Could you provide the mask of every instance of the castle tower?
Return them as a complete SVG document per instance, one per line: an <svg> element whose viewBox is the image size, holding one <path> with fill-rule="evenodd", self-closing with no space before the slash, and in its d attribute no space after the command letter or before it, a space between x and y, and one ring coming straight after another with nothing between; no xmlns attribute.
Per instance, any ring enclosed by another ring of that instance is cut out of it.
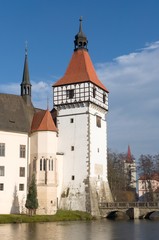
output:
<svg viewBox="0 0 159 240"><path fill-rule="evenodd" d="M30 167L30 179L32 176L32 174L35 174L37 186L37 190L39 206L37 210L37 214L55 214L57 209L57 161L56 157L57 147L57 130L51 116L50 112L47 109L46 111L42 111L35 113L32 123L31 130L30 144L31 148L30 155L31 162Z"/></svg>
<svg viewBox="0 0 159 240"><path fill-rule="evenodd" d="M88 43L87 38L83 32L82 27L82 19L80 19L80 24L79 31L75 37L74 44L75 48L70 62L64 76L53 85L54 97L54 106L57 111L58 144L58 152L63 153L64 172L63 173L63 190L61 196L60 207L67 209L87 211L97 215L99 201L110 201L110 194L107 177L107 127L106 116L108 109L108 91L98 78L89 55L87 47Z"/></svg>
<svg viewBox="0 0 159 240"><path fill-rule="evenodd" d="M32 86L30 82L29 71L28 64L27 47L25 50L25 59L24 63L23 76L21 86L21 95L26 103L28 105L32 105L31 98L31 88Z"/></svg>

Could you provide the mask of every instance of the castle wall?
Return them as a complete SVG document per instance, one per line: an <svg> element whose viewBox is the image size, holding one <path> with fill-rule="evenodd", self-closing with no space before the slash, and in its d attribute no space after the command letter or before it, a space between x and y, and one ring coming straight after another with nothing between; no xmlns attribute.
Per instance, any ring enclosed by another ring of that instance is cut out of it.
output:
<svg viewBox="0 0 159 240"><path fill-rule="evenodd" d="M1 156L0 159L0 166L4 166L4 176L0 176L0 183L3 184L4 189L0 191L0 213L2 214L17 213L25 212L25 204L27 192L27 177L28 173L29 153L29 139L27 134L14 133L1 131L0 134L0 143L5 143L5 157ZM26 146L25 147L25 157L20 157L20 145ZM23 168L21 173L20 175L20 168Z"/></svg>

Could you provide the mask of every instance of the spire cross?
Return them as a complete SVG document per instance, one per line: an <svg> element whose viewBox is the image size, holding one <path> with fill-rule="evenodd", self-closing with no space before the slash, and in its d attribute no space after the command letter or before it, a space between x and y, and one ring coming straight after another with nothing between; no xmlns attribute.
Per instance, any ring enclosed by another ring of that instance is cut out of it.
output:
<svg viewBox="0 0 159 240"><path fill-rule="evenodd" d="M79 20L80 22L79 32L83 31L82 30L82 17L81 15Z"/></svg>

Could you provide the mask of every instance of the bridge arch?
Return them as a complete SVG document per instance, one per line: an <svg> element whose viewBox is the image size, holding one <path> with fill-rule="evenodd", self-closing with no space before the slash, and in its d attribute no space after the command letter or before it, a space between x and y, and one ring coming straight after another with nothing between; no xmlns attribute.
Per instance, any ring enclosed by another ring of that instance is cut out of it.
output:
<svg viewBox="0 0 159 240"><path fill-rule="evenodd" d="M159 217L159 211L154 211L156 210L148 212L147 212L144 217L146 219L151 219L151 215L154 213L158 213L158 219Z"/></svg>
<svg viewBox="0 0 159 240"><path fill-rule="evenodd" d="M121 219L129 219L129 217L126 212L127 211L118 210L115 210L108 212L106 218L114 220L116 219L120 220L119 219L123 220Z"/></svg>

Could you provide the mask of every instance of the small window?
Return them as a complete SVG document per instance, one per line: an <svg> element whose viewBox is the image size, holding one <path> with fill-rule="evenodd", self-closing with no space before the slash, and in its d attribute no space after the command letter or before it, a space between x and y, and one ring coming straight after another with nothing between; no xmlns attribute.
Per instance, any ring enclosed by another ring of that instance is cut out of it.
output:
<svg viewBox="0 0 159 240"><path fill-rule="evenodd" d="M72 117L70 120L70 123L73 123L74 121L74 119Z"/></svg>
<svg viewBox="0 0 159 240"><path fill-rule="evenodd" d="M70 89L72 90L66 90L66 92L67 98L72 99L74 96L74 89Z"/></svg>
<svg viewBox="0 0 159 240"><path fill-rule="evenodd" d="M74 151L74 146L71 146L71 151Z"/></svg>
<svg viewBox="0 0 159 240"><path fill-rule="evenodd" d="M107 94L103 93L103 103L106 103L106 95Z"/></svg>
<svg viewBox="0 0 159 240"><path fill-rule="evenodd" d="M19 171L20 169L19 176L21 177L25 177L25 167L20 167Z"/></svg>
<svg viewBox="0 0 159 240"><path fill-rule="evenodd" d="M5 156L5 143L0 143L0 156Z"/></svg>
<svg viewBox="0 0 159 240"><path fill-rule="evenodd" d="M24 145L20 145L20 158L25 158L26 152L26 146Z"/></svg>
<svg viewBox="0 0 159 240"><path fill-rule="evenodd" d="M53 171L53 160L51 160L51 171Z"/></svg>
<svg viewBox="0 0 159 240"><path fill-rule="evenodd" d="M101 117L97 116L96 117L96 126L100 128L101 128Z"/></svg>
<svg viewBox="0 0 159 240"><path fill-rule="evenodd" d="M0 166L0 176L5 176L5 167L4 166Z"/></svg>
<svg viewBox="0 0 159 240"><path fill-rule="evenodd" d="M4 184L2 183L0 183L0 191L3 191L4 189Z"/></svg>
<svg viewBox="0 0 159 240"><path fill-rule="evenodd" d="M71 179L74 180L75 180L75 176L73 174Z"/></svg>
<svg viewBox="0 0 159 240"><path fill-rule="evenodd" d="M43 159L43 170L46 171L46 159Z"/></svg>
<svg viewBox="0 0 159 240"><path fill-rule="evenodd" d="M24 191L24 184L19 184L19 191Z"/></svg>
<svg viewBox="0 0 159 240"><path fill-rule="evenodd" d="M51 167L50 166L50 162L51 160L49 158L49 172Z"/></svg>
<svg viewBox="0 0 159 240"><path fill-rule="evenodd" d="M99 148L97 148L97 152L99 153Z"/></svg>
<svg viewBox="0 0 159 240"><path fill-rule="evenodd" d="M93 87L93 98L97 97L96 96L96 89L97 88Z"/></svg>

